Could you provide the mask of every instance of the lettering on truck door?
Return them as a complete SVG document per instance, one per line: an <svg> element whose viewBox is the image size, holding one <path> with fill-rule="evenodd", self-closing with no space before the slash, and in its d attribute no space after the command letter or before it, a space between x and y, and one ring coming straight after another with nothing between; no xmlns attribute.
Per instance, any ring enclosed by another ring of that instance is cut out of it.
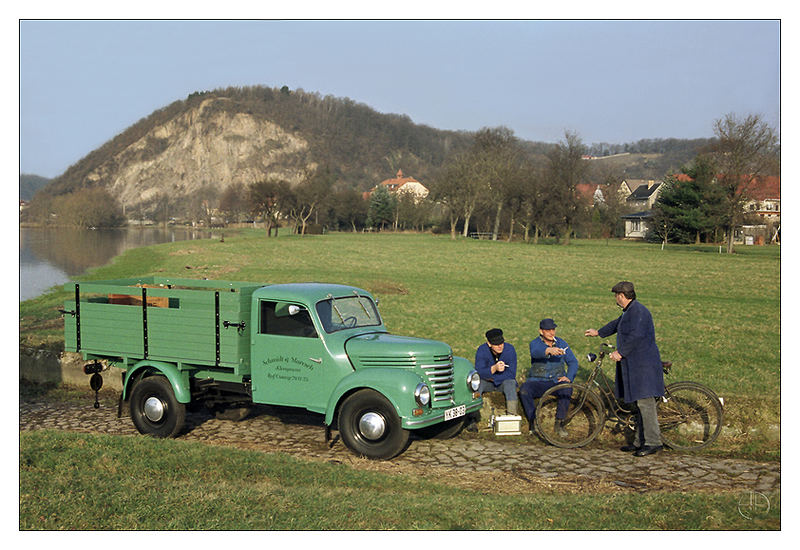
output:
<svg viewBox="0 0 800 550"><path fill-rule="evenodd" d="M330 356L308 311L304 306L278 301L258 300L258 325L253 336L252 372L253 398L254 402L292 406L300 406L310 410L323 411L326 405L336 377Z"/></svg>

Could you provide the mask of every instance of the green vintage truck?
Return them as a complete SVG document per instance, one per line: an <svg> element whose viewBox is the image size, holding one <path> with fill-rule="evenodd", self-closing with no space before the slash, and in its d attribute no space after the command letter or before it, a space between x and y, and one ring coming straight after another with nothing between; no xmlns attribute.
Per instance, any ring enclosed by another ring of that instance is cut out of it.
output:
<svg viewBox="0 0 800 550"><path fill-rule="evenodd" d="M336 427L349 450L368 458L389 459L406 449L411 429L447 438L458 433L469 413L480 409L479 378L470 360L454 356L446 343L388 333L371 293L351 286L315 283L265 285L239 282L152 277L69 283L65 285L71 296L64 307L66 351L79 352L88 363L83 369L89 374L98 372L101 359L122 369L122 401L128 401L132 420L139 432L159 437L175 437L183 428L187 408L201 404L218 414L259 404L299 407L323 415L328 434Z"/></svg>

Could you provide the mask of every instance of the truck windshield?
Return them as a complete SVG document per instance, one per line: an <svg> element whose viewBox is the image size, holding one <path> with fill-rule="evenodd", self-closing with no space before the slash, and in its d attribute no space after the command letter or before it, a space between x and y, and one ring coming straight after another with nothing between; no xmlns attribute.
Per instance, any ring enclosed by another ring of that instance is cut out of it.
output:
<svg viewBox="0 0 800 550"><path fill-rule="evenodd" d="M326 300L317 303L316 307L319 318L326 332L331 333L345 329L370 326L377 326L381 324L381 320L374 302L368 296L352 296L335 298L331 296Z"/></svg>

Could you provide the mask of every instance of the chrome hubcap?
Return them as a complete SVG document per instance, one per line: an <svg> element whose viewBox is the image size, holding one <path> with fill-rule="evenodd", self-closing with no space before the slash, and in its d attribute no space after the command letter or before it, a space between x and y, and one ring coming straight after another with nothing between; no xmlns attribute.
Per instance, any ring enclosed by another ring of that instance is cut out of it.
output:
<svg viewBox="0 0 800 550"><path fill-rule="evenodd" d="M386 427L385 419L379 414L375 412L368 412L362 416L359 422L359 430L364 437L371 440L377 440L384 434Z"/></svg>
<svg viewBox="0 0 800 550"><path fill-rule="evenodd" d="M156 397L148 397L143 406L145 416L152 422L159 422L163 418L165 410L164 403Z"/></svg>

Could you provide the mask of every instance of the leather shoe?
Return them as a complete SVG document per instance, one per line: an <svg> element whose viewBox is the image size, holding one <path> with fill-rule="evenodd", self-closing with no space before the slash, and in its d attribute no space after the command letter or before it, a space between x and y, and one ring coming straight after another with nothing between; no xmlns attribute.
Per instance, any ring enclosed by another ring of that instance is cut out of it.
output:
<svg viewBox="0 0 800 550"><path fill-rule="evenodd" d="M648 446L646 445L641 448L633 453L633 456L640 457L649 455L661 451L663 447L662 445L654 446Z"/></svg>
<svg viewBox="0 0 800 550"><path fill-rule="evenodd" d="M641 448L642 447L638 446L630 444L631 445L625 445L620 448L620 451L625 452L634 452L640 450Z"/></svg>

